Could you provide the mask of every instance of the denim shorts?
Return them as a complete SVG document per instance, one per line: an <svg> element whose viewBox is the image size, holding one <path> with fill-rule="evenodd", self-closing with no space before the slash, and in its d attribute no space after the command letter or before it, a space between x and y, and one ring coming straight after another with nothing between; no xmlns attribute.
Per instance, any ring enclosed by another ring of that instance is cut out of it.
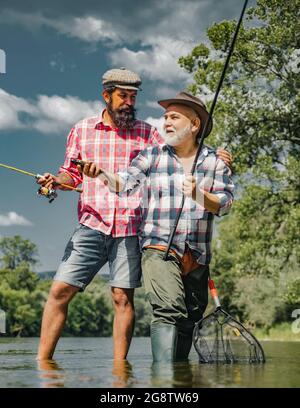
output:
<svg viewBox="0 0 300 408"><path fill-rule="evenodd" d="M75 230L66 247L65 252L56 274L54 280L61 281L77 287L82 291L86 288L103 265L109 262L110 278L109 282L110 286L125 289L141 287L141 255L139 247L138 237L134 236L115 238L81 224Z"/></svg>

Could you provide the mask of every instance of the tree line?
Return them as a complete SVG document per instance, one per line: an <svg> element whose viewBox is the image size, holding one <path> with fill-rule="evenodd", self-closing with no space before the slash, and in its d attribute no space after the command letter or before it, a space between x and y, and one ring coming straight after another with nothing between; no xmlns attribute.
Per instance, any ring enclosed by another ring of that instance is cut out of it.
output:
<svg viewBox="0 0 300 408"><path fill-rule="evenodd" d="M6 336L39 336L43 309L53 279L43 279L32 270L38 261L37 256L37 248L35 244L19 236L1 237L0 242L0 259L1 263L0 274L0 309L6 313ZM83 293L76 294L69 307L68 317L64 331L62 336L79 336L83 337L96 336L112 336L113 309L109 287L106 281L99 275L92 282ZM135 336L149 336L150 309L144 295L143 289L137 289L135 298L136 318Z"/></svg>
<svg viewBox="0 0 300 408"><path fill-rule="evenodd" d="M253 326L264 326L268 328L276 323L291 319L291 311L300 307L300 136L300 74L300 0L257 0L255 7L249 8L237 41L215 111L214 120L214 130L208 141L214 146L227 146L234 156L234 180L237 187L236 197L231 214L220 222L214 245L214 255L211 269L219 287L221 296L226 307ZM189 91L206 97L210 106L237 21L232 20L214 24L207 30L208 42L197 45L190 54L180 58L179 63L194 79Z"/></svg>

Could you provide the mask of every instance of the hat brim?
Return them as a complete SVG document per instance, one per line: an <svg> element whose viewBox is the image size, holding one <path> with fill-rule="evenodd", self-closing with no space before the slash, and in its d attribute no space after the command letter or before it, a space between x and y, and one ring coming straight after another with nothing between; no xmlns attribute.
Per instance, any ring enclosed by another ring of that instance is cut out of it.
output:
<svg viewBox="0 0 300 408"><path fill-rule="evenodd" d="M120 85L116 84L115 87L123 89L134 90L141 90L141 88L135 86L127 85Z"/></svg>
<svg viewBox="0 0 300 408"><path fill-rule="evenodd" d="M138 86L140 85L121 84L113 82L103 83L103 88L106 89L112 87L113 87L124 89L131 90L135 90L137 91L142 89Z"/></svg>
<svg viewBox="0 0 300 408"><path fill-rule="evenodd" d="M187 106L191 108L196 112L199 117L201 121L201 127L199 132L201 135L205 125L205 124L209 117L209 115L207 111L202 107L200 105L188 100L172 98L172 99L161 100L157 102L160 105L164 108L167 109L169 105L176 104L183 105ZM213 122L211 118L207 128L206 131L205 138L209 135L211 131L213 126Z"/></svg>

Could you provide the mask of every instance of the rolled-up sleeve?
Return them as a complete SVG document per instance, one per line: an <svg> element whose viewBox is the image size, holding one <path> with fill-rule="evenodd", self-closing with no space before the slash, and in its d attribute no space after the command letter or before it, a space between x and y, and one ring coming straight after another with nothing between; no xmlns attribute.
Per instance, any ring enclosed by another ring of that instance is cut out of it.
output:
<svg viewBox="0 0 300 408"><path fill-rule="evenodd" d="M233 194L234 190L234 185L232 179L232 173L229 167L228 168L221 159L217 159L216 163L215 174L214 180L211 192L219 197L220 201L220 207L218 213L214 214L220 217L221 216L228 214L231 208L234 198Z"/></svg>
<svg viewBox="0 0 300 408"><path fill-rule="evenodd" d="M81 159L80 146L79 137L75 127L73 127L70 132L67 139L66 153L64 163L59 169L58 173L67 173L71 177L74 182L75 187L82 183L83 179L81 174L78 170L75 164L71 163L71 159Z"/></svg>
<svg viewBox="0 0 300 408"><path fill-rule="evenodd" d="M147 148L138 154L132 161L128 168L117 173L121 177L123 182L122 185L122 190L117 194L121 195L125 193L131 194L137 191L140 187L144 185L145 180L146 180L149 168L149 162Z"/></svg>

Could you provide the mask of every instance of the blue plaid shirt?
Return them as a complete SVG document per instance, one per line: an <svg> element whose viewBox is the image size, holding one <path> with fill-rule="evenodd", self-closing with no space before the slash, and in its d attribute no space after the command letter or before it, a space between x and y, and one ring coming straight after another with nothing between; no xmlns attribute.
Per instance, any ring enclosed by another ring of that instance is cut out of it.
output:
<svg viewBox="0 0 300 408"><path fill-rule="evenodd" d="M124 182L123 190L118 194L129 195L141 188L142 196L141 206L142 218L139 233L141 248L150 245L167 245L182 199L182 184L185 177L184 169L173 148L167 144L162 146L150 147L140 152L137 157L132 160L130 167L118 173ZM186 197L183 209L171 248L177 252L181 257L184 253L186 244L190 247L199 264L209 264L211 259L211 244L214 215L190 197ZM197 161L195 173L197 187L208 192L215 194L219 197L221 205L217 215L221 216L228 213L232 204L234 187L231 177L231 171L221 159L217 158L215 151L204 145Z"/></svg>

